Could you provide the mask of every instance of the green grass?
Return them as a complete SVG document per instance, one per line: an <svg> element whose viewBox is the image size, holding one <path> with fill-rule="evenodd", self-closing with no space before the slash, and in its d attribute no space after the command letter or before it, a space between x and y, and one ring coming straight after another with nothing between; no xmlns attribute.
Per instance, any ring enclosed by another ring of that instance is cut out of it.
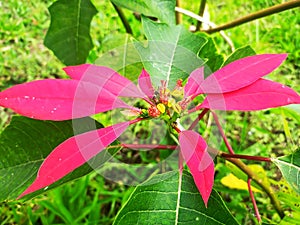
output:
<svg viewBox="0 0 300 225"><path fill-rule="evenodd" d="M0 75L0 88L2 89L17 83L21 83L26 81L48 77L56 77L62 74L61 67L63 66L43 44L43 39L50 23L47 8L48 4L38 1L20 1L15 0L11 1L5 1L1 2L0 21Z"/></svg>
<svg viewBox="0 0 300 225"><path fill-rule="evenodd" d="M106 180L99 175L93 174L51 191L44 195L27 202L6 202L0 203L0 224L111 224L115 215L128 196L132 189ZM62 65L55 57L43 44L43 40L50 22L47 8L53 1L14 0L1 2L0 19L0 86L1 90L12 85L36 79L63 77ZM251 113L228 113L226 117L226 132L234 148L238 153L267 156L276 156L289 153L299 147L299 124L300 116L296 113L294 117L284 111L285 118L281 111L277 109ZM250 44L259 53L289 53L289 59L269 78L290 85L300 93L300 76L299 72L300 64L300 36L300 19L299 8L267 17L226 31L234 43L236 48ZM112 6L108 1L94 1L99 12L92 22L92 38L95 46L90 57L91 62L105 48L104 44L106 40L114 38L114 35L125 31ZM258 0L245 2L241 1L229 0L225 1L208 1L211 20L217 24L222 24L247 14L282 1L262 1ZM253 224L254 218L251 211L252 207L247 192L232 190L216 182L216 187L224 193L230 193L223 195L236 216L244 224ZM258 204L265 219L279 220L265 195L258 194ZM229 47L218 34L214 34L215 41L222 54L229 54ZM272 166L264 164L266 172L274 181L275 186L280 184L277 170ZM133 25L135 35L139 36L141 32L139 22L133 17L129 11L124 11ZM197 12L199 2L188 0L183 2L183 6L192 11ZM10 116L6 110L0 109L1 130L5 125ZM223 164L217 166L219 172L217 180L229 172ZM196 22L184 16L185 24ZM293 135L288 137L288 130ZM286 119L287 125L283 126Z"/></svg>
<svg viewBox="0 0 300 225"><path fill-rule="evenodd" d="M58 188L50 191L45 194L34 199L23 203L19 202L8 202L0 204L0 224L19 224L17 225L26 224L84 224L89 225L104 224L108 225L112 223L113 219L121 205L127 198L132 189L108 181L96 173L93 173L85 177L81 178L76 181Z"/></svg>

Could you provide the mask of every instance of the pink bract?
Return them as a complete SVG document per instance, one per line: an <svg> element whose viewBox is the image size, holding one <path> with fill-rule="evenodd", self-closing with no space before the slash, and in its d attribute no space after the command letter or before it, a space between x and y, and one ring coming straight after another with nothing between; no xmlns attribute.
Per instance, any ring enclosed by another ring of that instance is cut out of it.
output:
<svg viewBox="0 0 300 225"><path fill-rule="evenodd" d="M55 182L83 164L103 150L123 133L129 125L129 122L123 122L115 125L77 135L68 139L54 149L50 154L44 161L41 166L38 172L37 176L35 180L18 198L28 194L45 187Z"/></svg>
<svg viewBox="0 0 300 225"><path fill-rule="evenodd" d="M179 133L179 140L181 152L186 163L189 168L194 179L196 185L199 191L207 208L207 203L212 190L213 185L214 181L214 164L212 159L208 153L207 150L208 147L204 139L197 133L195 131L187 130L188 131L183 131Z"/></svg>

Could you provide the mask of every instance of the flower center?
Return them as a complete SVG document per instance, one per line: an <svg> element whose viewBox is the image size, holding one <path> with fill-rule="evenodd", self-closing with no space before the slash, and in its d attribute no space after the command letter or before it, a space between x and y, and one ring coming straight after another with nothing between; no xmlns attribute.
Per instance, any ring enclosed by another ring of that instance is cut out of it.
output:
<svg viewBox="0 0 300 225"><path fill-rule="evenodd" d="M166 118L166 116L175 120L180 117L180 116L184 111L187 107L191 100L190 98L184 98L184 93L182 85L182 79L178 80L176 85L172 91L167 88L166 85L166 81L161 81L161 86L155 92L154 98L150 99L150 100L153 104L147 110L143 110L142 116L145 117L150 117L154 118L158 117L162 117Z"/></svg>

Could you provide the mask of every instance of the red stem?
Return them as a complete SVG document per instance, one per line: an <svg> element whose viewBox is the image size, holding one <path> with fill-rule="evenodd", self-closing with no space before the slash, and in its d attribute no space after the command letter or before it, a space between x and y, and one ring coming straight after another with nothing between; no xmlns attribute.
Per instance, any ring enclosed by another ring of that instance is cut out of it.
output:
<svg viewBox="0 0 300 225"><path fill-rule="evenodd" d="M189 130L195 129L194 128L197 124L204 116L204 115L210 110L206 108L202 110L202 111L198 116L193 122L188 129Z"/></svg>
<svg viewBox="0 0 300 225"><path fill-rule="evenodd" d="M136 118L136 119L129 121L130 126L131 125L136 123L142 120L144 120L144 118Z"/></svg>
<svg viewBox="0 0 300 225"><path fill-rule="evenodd" d="M176 133L180 133L182 131L176 126L172 127L178 132Z"/></svg>
<svg viewBox="0 0 300 225"><path fill-rule="evenodd" d="M226 158L233 158L244 159L249 160L260 161L271 162L271 159L267 157L255 156L243 155L237 154L233 154L221 153L220 156Z"/></svg>
<svg viewBox="0 0 300 225"><path fill-rule="evenodd" d="M226 137L226 136L222 128L218 118L215 112L211 111L213 115L215 121L221 135L228 150L231 154L234 154L234 152L227 138Z"/></svg>
<svg viewBox="0 0 300 225"><path fill-rule="evenodd" d="M128 144L122 143L119 145L125 148L134 149L142 149L140 148L149 149L165 149L174 150L179 146L175 145L162 145L146 144Z"/></svg>
<svg viewBox="0 0 300 225"><path fill-rule="evenodd" d="M260 215L256 202L252 189L251 184L252 179L250 178L248 178L247 185L248 183L248 188L251 200L252 200L252 202L255 212L256 217L259 223L261 223L261 219Z"/></svg>
<svg viewBox="0 0 300 225"><path fill-rule="evenodd" d="M152 101L147 98L149 97L146 97L142 99L151 105L155 105Z"/></svg>

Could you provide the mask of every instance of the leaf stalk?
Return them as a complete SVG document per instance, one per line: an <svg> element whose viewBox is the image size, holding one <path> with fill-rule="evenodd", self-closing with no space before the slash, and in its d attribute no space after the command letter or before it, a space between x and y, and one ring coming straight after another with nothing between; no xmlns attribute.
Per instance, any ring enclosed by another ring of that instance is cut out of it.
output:
<svg viewBox="0 0 300 225"><path fill-rule="evenodd" d="M126 18L122 9L115 4L116 3L111 2L113 6L118 14L118 15L122 22L126 31L126 33L130 34L132 35L133 33L131 28Z"/></svg>
<svg viewBox="0 0 300 225"><path fill-rule="evenodd" d="M250 198L251 198L255 213L257 219L260 224L262 220L261 219L261 218L256 202L252 189L251 184L252 179L250 178L249 177L247 183L249 194L250 194Z"/></svg>
<svg viewBox="0 0 300 225"><path fill-rule="evenodd" d="M215 112L211 111L214 119L221 135L227 148L231 155L235 154L227 138L226 137L224 130L223 130L217 115Z"/></svg>
<svg viewBox="0 0 300 225"><path fill-rule="evenodd" d="M119 147L122 147L130 149L152 149L150 150L155 149L161 149L174 150L179 146L175 145L162 145L146 144L127 144L123 143L119 145L121 146Z"/></svg>
<svg viewBox="0 0 300 225"><path fill-rule="evenodd" d="M258 161L271 162L271 159L267 157L255 156L246 155L236 154L230 154L222 152L221 155L221 157L228 159L226 158L235 158L242 159L251 160Z"/></svg>

